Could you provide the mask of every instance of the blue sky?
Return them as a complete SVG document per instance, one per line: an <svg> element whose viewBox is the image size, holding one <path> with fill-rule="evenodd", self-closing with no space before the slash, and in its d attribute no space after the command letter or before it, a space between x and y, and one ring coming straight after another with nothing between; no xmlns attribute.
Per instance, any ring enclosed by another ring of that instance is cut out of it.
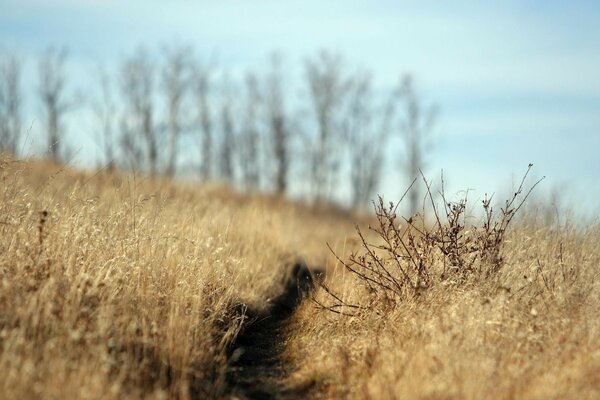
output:
<svg viewBox="0 0 600 400"><path fill-rule="evenodd" d="M86 88L90 83L89 71L97 64L113 65L139 44L154 45L176 41L193 44L199 55L218 54L219 62L234 72L261 65L271 50L280 49L286 54L290 65L298 66L303 57L321 48L337 50L344 54L349 64L372 68L377 85L384 89L396 83L402 73L412 72L416 77L421 99L440 105L441 113L436 129L436 146L429 156L428 173L433 175L443 168L453 190L472 187L480 194L506 189L531 161L535 164L535 174L547 176L541 192L548 193L557 188L567 189L564 201L568 204L598 213L600 190L600 1L412 2L390 1L136 1L49 1L1 0L0 23L0 44L17 50L26 58L30 86L35 78L35 58L50 44L65 44L70 50L70 70L76 85ZM400 176L388 174L380 191L391 197L397 196L404 185ZM70 135L78 135L85 125L70 122ZM35 118L36 107L32 99L30 118ZM82 154L92 154L92 149L81 149ZM93 147L91 142L81 146Z"/></svg>

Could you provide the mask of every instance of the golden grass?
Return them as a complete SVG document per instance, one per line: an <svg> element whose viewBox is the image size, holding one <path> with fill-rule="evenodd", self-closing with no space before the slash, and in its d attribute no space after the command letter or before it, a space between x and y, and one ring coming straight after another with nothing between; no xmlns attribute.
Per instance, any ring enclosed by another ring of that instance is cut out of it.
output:
<svg viewBox="0 0 600 400"><path fill-rule="evenodd" d="M233 309L241 302L258 308L277 291L288 264L300 256L313 265L329 266L328 286L350 303L363 303L370 297L356 278L339 266L324 244L328 241L343 259L360 247L352 228L354 217L329 209L312 209L269 196L241 195L225 189L172 183L131 176L73 172L45 162L22 162L3 157L0 162L0 397L10 399L226 398L226 348L238 333L242 319ZM600 397L600 282L600 227L557 226L528 219L511 228L504 249L505 264L497 276L456 285L435 285L416 298L407 298L393 307L375 307L351 317L339 316L305 301L287 326L284 358L291 371L285 384L317 398L396 399L562 398L591 399ZM318 289L316 300L327 301L327 293Z"/></svg>
<svg viewBox="0 0 600 400"><path fill-rule="evenodd" d="M0 225L0 389L3 398L19 399L142 398L187 397L190 393L201 397L221 397L225 392L225 349L239 330L240 317L230 311L237 302L259 307L275 291L285 271L283 267L299 256L316 263L324 259L327 250L316 245L327 236L334 241L344 227L325 216L313 217L306 209L272 198L244 197L219 188L199 189L190 185L179 185L129 176L75 173L44 162L25 163L5 158L1 160Z"/></svg>
<svg viewBox="0 0 600 400"><path fill-rule="evenodd" d="M600 398L600 251L600 226L595 226L582 230L572 226L554 227L527 218L511 230L504 249L505 263L498 276L474 281L463 285L436 285L417 298L407 298L391 308L371 309L349 318L303 304L290 327L289 360L298 370L288 378L290 384L315 388L314 398L394 399L515 399L593 399ZM341 271L328 278L329 286L351 303L364 303L369 296L353 275ZM323 302L329 300L325 292L319 292L317 299Z"/></svg>

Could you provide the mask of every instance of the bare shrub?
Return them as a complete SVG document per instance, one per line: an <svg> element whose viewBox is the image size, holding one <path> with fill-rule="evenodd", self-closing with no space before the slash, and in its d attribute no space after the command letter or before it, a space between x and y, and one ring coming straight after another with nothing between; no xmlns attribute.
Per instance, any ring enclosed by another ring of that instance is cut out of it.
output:
<svg viewBox="0 0 600 400"><path fill-rule="evenodd" d="M443 204L443 210L436 205L436 197L432 194L431 185L421 173L421 177L427 189L425 200L430 201L434 222L428 222L424 206L422 213L404 219L404 225L398 221L397 208L415 184L415 178L398 203L389 202L386 206L381 196L374 205L376 224L368 227L369 232L365 233L356 225L356 231L360 239L361 251L351 253L347 260L343 260L330 246L331 251L344 268L356 277L371 295L369 304L349 304L323 283L323 288L333 300L333 304L325 304L315 299L319 307L338 313L347 314L349 309L372 309L374 302L378 305L394 305L408 297L418 296L424 291L437 284L452 286L494 277L503 265L502 248L508 227L533 190L543 178L534 183L529 189L525 189L525 181L532 167L530 163L517 189L497 214L492 206L492 197L482 199L483 221L480 226L467 224L467 195L454 202L446 199L442 175L439 197Z"/></svg>

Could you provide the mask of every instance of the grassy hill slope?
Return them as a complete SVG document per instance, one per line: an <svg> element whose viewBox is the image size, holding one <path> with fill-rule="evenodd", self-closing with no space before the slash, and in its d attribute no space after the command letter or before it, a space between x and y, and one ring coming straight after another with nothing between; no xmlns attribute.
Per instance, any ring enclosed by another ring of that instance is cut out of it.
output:
<svg viewBox="0 0 600 400"><path fill-rule="evenodd" d="M243 195L224 188L168 182L130 175L77 172L41 161L23 162L4 157L0 161L0 386L3 399L229 398L227 376L231 346L246 322L244 310L264 307L281 289L290 266L298 259L327 268L326 289L318 288L312 301L304 301L285 325L282 358L288 373L282 380L288 398L298 394L318 398L473 398L598 398L600 394L600 257L598 225L581 229L570 225L557 226L531 216L510 228L502 246L503 266L493 274L472 274L459 281L441 276L443 254L427 253L428 283L411 295L382 291L341 265L352 253L365 254L353 225L360 218L332 208L312 208L266 195ZM395 270L389 280L401 279ZM328 242L340 260L327 249ZM378 241L373 232L366 239ZM334 311L349 311L350 317Z"/></svg>

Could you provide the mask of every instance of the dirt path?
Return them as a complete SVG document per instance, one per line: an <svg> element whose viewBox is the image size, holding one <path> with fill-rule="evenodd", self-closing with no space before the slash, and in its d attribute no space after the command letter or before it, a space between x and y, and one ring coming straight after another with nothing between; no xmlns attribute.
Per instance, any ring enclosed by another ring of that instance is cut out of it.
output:
<svg viewBox="0 0 600 400"><path fill-rule="evenodd" d="M280 356L284 346L284 329L286 323L302 300L314 288L313 273L304 263L296 263L293 268L286 282L282 293L271 300L268 307L264 310L248 312L248 321L231 348L228 374L227 379L231 397L242 399L283 399L298 398L301 394L282 386L281 380L286 374L286 367L281 361Z"/></svg>

